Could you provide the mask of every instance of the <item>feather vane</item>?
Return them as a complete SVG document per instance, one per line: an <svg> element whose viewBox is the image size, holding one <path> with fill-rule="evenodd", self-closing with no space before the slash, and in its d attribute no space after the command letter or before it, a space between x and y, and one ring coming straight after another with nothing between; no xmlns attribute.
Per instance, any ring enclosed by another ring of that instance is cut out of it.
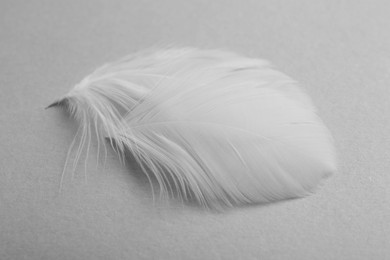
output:
<svg viewBox="0 0 390 260"><path fill-rule="evenodd" d="M187 199L191 197L201 204L215 208L246 203L263 203L308 195L327 177L336 171L336 160L332 137L318 115L310 99L294 80L274 69L264 60L246 58L230 52L184 48L149 51L129 56L99 68L80 82L67 94L51 106L63 106L78 120L81 139L76 159L80 158L80 151L88 141L88 150L92 131L96 132L99 144L107 137L122 159L126 156L126 151L130 151L146 174L151 174L158 180L162 194L174 188L180 197Z"/></svg>

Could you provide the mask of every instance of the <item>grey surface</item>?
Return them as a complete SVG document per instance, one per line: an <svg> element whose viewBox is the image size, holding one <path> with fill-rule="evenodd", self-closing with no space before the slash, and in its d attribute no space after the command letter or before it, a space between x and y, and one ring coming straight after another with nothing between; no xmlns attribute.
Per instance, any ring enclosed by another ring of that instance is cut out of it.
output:
<svg viewBox="0 0 390 260"><path fill-rule="evenodd" d="M0 259L390 259L390 177L389 173L390 93L390 5L388 1L261 1L255 0L245 1L173 1L2 1L0 5L0 223ZM83 164L79 165L73 179L67 174L62 193L58 195L58 185L68 146L74 134L75 124L58 110L43 110L45 106L60 96L98 65L121 56L147 47L166 44L228 49L272 61L277 67L302 83L314 100L322 117L334 134L339 154L340 170L317 194L308 198L265 206L247 207L220 213L207 212L191 207L153 203L147 185L119 163L113 153L109 153L105 171L101 165L96 168L96 149L92 148L85 181Z"/></svg>

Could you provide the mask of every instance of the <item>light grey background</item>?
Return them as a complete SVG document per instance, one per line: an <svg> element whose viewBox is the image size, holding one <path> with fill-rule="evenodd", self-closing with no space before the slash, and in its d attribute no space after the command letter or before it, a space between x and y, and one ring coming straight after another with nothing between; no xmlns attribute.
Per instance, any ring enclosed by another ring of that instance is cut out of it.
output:
<svg viewBox="0 0 390 260"><path fill-rule="evenodd" d="M390 5L388 1L328 1L303 0L293 1L225 0L85 1L37 1L1 0L0 8L0 259L390 259L390 177L389 173L390 93ZM171 45L229 49L246 55L268 59L277 67L302 83L314 100L322 117L334 134L339 154L340 170L315 196L271 205L239 208L225 213L213 213L186 206L153 204L148 186L119 164L118 160L110 151L105 171L101 165L96 168L96 149L92 148L85 181L83 163L78 166L73 181L67 173L62 194L58 194L58 184L69 144L75 132L75 124L57 109L43 110L45 106L65 93L84 76L103 63L150 46Z"/></svg>

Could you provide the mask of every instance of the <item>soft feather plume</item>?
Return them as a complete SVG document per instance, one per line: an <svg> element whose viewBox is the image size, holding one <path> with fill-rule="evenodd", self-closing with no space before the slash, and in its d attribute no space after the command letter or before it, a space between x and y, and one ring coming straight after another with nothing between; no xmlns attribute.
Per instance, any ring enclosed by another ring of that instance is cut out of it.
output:
<svg viewBox="0 0 390 260"><path fill-rule="evenodd" d="M131 152L146 174L153 174L160 186L160 191L164 194L175 188L179 196L185 199L193 198L200 204L215 208L246 203L262 203L304 196L312 192L324 178L332 174L336 169L335 154L331 135L318 116L309 98L291 78L275 70L264 60L245 58L230 52L185 48L148 51L127 57L101 67L85 78L63 97L48 107L63 106L79 123L80 142L76 154L76 164L85 145L88 153L92 134L97 135L98 149L106 137L123 161L127 151ZM74 140L70 149L76 144Z"/></svg>

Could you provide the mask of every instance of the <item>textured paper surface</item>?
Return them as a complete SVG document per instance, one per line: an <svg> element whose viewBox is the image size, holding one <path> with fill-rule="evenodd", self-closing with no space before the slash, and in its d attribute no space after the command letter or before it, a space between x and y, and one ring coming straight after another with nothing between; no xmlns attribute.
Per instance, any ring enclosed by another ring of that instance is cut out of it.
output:
<svg viewBox="0 0 390 260"><path fill-rule="evenodd" d="M390 5L385 1L238 1L173 1L9 1L0 1L0 259L386 259L390 258L390 162L389 158L390 138L390 75ZM104 170L101 164L96 167L96 147L92 147L85 177L84 164L79 165L72 181L71 174L66 175L62 193L58 195L58 186L67 150L77 127L60 110L44 108L95 68L105 62L150 46L170 45L222 48L272 61L275 67L301 82L313 99L322 117L334 135L339 154L340 172L329 180L319 192L308 198L263 206L245 207L222 213L210 213L188 206L153 204L148 184L141 174L120 165L113 153L109 151Z"/></svg>

